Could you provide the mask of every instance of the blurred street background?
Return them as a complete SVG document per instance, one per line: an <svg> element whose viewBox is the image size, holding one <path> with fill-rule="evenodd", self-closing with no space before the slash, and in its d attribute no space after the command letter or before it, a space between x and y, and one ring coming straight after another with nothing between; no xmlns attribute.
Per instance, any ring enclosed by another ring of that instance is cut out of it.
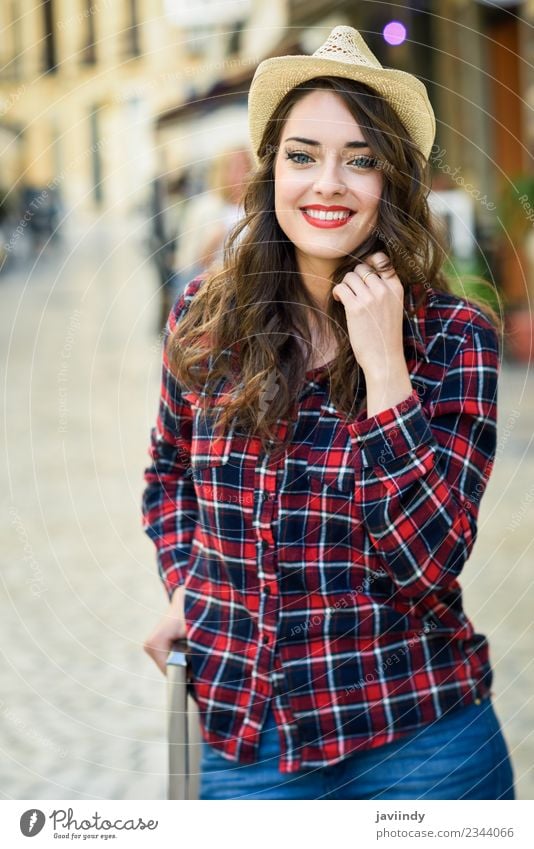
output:
<svg viewBox="0 0 534 849"><path fill-rule="evenodd" d="M3 415L0 705L0 799L162 799L167 795L166 682L141 645L165 610L167 599L156 572L155 549L141 529L140 504L150 427L155 423L161 362L161 330L173 302L191 277L220 257L227 231L241 214L240 189L252 164L248 142L246 96L257 63L271 55L314 52L336 24L357 26L382 64L407 70L424 80L438 120L430 204L446 222L452 252L447 268L454 291L486 297L506 322L499 393L499 442L494 470L481 505L478 538L462 577L466 610L478 631L488 635L495 674L494 703L512 754L519 799L534 799L534 658L532 565L534 554L534 379L532 371L534 264L534 4L455 1L389 3L306 0L93 0L10 1L0 5L0 327Z"/></svg>

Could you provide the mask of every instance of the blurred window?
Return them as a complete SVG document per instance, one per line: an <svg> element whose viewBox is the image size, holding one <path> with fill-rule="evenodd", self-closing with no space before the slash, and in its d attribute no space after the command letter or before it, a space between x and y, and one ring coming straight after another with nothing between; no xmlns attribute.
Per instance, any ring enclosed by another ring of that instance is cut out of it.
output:
<svg viewBox="0 0 534 849"><path fill-rule="evenodd" d="M41 6L43 18L44 44L44 69L46 73L53 73L57 71L56 56L56 45L54 17L55 11L52 0L43 0Z"/></svg>
<svg viewBox="0 0 534 849"><path fill-rule="evenodd" d="M128 55L133 56L137 56L141 55L140 39L139 20L138 0L127 0L127 6L128 14L127 18L128 22L126 32L126 50Z"/></svg>
<svg viewBox="0 0 534 849"><path fill-rule="evenodd" d="M84 14L85 25L84 42L80 56L82 64L94 64L96 61L95 36L95 22L94 18L95 10L95 6L93 6L93 0L84 0L85 9Z"/></svg>

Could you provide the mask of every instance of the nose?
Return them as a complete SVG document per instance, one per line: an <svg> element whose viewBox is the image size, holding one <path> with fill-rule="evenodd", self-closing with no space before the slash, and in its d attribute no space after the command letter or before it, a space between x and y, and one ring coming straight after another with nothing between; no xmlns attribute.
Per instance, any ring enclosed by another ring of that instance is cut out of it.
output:
<svg viewBox="0 0 534 849"><path fill-rule="evenodd" d="M314 182L314 190L326 196L335 195L344 195L347 191L346 186L338 170L338 164L335 157L326 157Z"/></svg>

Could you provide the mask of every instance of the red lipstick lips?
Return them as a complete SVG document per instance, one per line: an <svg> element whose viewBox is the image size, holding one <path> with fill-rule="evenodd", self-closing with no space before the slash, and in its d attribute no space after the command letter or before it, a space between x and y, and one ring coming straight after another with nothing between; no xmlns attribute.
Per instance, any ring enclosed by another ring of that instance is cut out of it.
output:
<svg viewBox="0 0 534 849"><path fill-rule="evenodd" d="M349 221L355 213L347 207L341 206L327 206L315 204L301 208L301 211L306 221L313 226L324 229L331 229L341 227ZM349 214L341 218L333 217L335 218L316 217L308 214L308 210L312 211L327 212L344 212Z"/></svg>

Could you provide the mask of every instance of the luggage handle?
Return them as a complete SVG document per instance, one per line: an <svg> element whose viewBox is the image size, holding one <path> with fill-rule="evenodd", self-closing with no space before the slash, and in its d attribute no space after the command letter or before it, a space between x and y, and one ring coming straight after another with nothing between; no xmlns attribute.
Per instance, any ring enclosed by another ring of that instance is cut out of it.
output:
<svg viewBox="0 0 534 849"><path fill-rule="evenodd" d="M194 695L190 653L186 639L182 638L173 642L166 662L168 702L168 730L169 758L168 799L198 799L200 772L200 762L202 738L197 704Z"/></svg>

